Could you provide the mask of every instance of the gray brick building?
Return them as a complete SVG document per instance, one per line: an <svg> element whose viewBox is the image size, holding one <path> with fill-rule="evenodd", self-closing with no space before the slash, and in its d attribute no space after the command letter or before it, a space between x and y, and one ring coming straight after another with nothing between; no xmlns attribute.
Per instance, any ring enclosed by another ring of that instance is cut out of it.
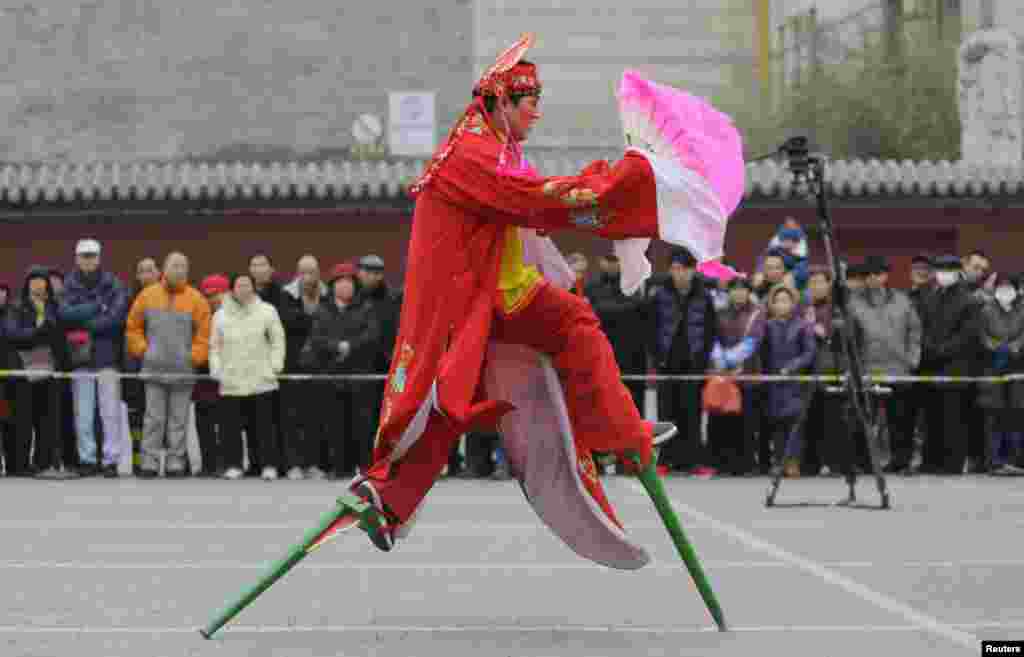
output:
<svg viewBox="0 0 1024 657"><path fill-rule="evenodd" d="M352 145L351 124L360 113L374 113L387 122L387 91L436 90L439 141L468 101L469 86L477 73L523 30L537 31L539 42L531 57L540 62L547 87L544 110L548 115L534 141L534 147L607 147L621 144L613 97L614 85L624 67L636 67L663 81L681 84L710 96L722 90L751 91L740 73L753 67L753 10L741 0L696 0L686 3L646 0L637 3L461 0L425 4L385 0L362 2L205 0L86 2L79 0L27 0L0 6L0 37L7 51L0 77L0 160L11 162L131 162L188 159L221 160L283 160L340 157Z"/></svg>
<svg viewBox="0 0 1024 657"><path fill-rule="evenodd" d="M351 124L364 111L386 118L388 90L437 90L439 123L446 126L463 107L471 74L472 2L460 0L424 5L393 0L353 3L316 0L270 1L227 0L119 1L29 0L0 7L0 39L5 47L5 65L0 75L0 160L19 162L137 161L194 158L231 160L313 158L335 155L352 145Z"/></svg>

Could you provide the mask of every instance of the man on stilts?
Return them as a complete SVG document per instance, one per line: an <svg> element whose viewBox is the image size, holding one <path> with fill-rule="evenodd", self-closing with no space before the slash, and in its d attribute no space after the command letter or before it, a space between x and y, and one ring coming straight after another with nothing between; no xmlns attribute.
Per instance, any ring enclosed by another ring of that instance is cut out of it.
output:
<svg viewBox="0 0 1024 657"><path fill-rule="evenodd" d="M532 40L528 35L503 55L475 86L473 102L410 191L416 199L400 328L383 401L372 467L354 481L350 489L374 507L380 527L367 529L375 545L386 551L405 533L416 510L442 471L453 443L465 432L480 428L493 429L513 408L508 399L488 394L501 387L484 385L484 369L492 369L498 379L521 364L514 357L491 363L489 344L520 345L547 357L560 382L581 484L610 522L619 525L598 480L591 452L639 453L641 469L650 463L653 444L675 435L676 428L667 422L653 425L642 418L622 378L611 347L588 303L569 292L572 273L543 232L562 229L588 230L612 239L659 236L656 178L647 159L633 151L613 167L604 161L591 164L580 176L554 180L539 177L523 158L521 145L538 119L541 85L535 65L520 59ZM621 567L639 567L647 558L637 557ZM503 438L515 432L503 424ZM562 288L553 280L569 278Z"/></svg>
<svg viewBox="0 0 1024 657"><path fill-rule="evenodd" d="M207 639L310 553L344 529L360 527L378 548L388 551L411 531L416 515L447 462L451 448L463 433L498 430L511 472L538 517L577 554L613 569L639 569L651 561L647 550L629 540L604 493L591 453L613 452L638 473L720 631L726 629L723 613L664 491L653 464L654 446L676 434L674 425L644 421L623 381L611 347L588 303L571 291L576 276L546 233L557 230L584 230L613 241L622 269L621 287L628 296L640 288L652 270L645 253L653 237L687 248L700 261L721 257L727 219L743 197L744 169L740 139L730 119L698 97L648 81L633 71L624 72L617 94L628 146L619 162L594 161L575 177L542 177L524 160L521 145L538 119L541 88L536 66L522 59L534 38L528 33L501 55L475 86L474 99L409 192L416 199L399 331L386 384L371 467L355 478L334 507L289 552L200 631Z"/></svg>

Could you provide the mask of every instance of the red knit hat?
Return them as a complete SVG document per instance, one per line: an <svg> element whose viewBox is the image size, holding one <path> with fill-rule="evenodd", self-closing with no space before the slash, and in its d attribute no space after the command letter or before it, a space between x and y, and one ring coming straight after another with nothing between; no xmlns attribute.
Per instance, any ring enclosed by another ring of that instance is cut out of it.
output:
<svg viewBox="0 0 1024 657"><path fill-rule="evenodd" d="M201 290L204 294L208 295L220 293L227 293L230 289L230 282L226 276L220 274L216 274L205 277L201 284Z"/></svg>
<svg viewBox="0 0 1024 657"><path fill-rule="evenodd" d="M336 280L343 277L349 277L354 280L356 277L357 269L355 265L349 262L336 265L331 271L328 280L328 281L332 283Z"/></svg>

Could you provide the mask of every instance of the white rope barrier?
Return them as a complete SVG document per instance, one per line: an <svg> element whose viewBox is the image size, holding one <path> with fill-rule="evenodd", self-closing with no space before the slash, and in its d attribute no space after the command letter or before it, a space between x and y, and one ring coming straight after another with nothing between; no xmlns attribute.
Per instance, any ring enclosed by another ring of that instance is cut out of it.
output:
<svg viewBox="0 0 1024 657"><path fill-rule="evenodd" d="M110 370L93 371L52 372L36 370L0 370L0 379L14 378L23 379L96 379L111 378L162 382L177 381L186 382L217 381L213 376L198 374L141 372L137 373L118 372ZM737 375L709 373L710 374L678 375L661 374L655 375L637 374L621 376L622 380L653 383L670 382L702 382L714 377L724 377L738 382L761 383L781 382L798 383L825 383L842 384L848 379L847 375ZM999 376L901 376L869 375L864 377L864 381L869 384L919 383L941 384L946 383L974 383L1007 384L1024 380L1024 373ZM349 374L341 375L319 374L283 374L276 377L279 381L348 381L359 382L384 381L387 377L383 374Z"/></svg>

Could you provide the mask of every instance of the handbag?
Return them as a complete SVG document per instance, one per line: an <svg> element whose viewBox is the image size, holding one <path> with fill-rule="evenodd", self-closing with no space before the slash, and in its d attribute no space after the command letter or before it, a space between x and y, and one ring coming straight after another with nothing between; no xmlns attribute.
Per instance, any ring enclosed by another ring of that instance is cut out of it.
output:
<svg viewBox="0 0 1024 657"><path fill-rule="evenodd" d="M742 413L742 394L739 387L733 378L724 376L713 376L708 379L702 394L702 408L710 415L737 415Z"/></svg>

